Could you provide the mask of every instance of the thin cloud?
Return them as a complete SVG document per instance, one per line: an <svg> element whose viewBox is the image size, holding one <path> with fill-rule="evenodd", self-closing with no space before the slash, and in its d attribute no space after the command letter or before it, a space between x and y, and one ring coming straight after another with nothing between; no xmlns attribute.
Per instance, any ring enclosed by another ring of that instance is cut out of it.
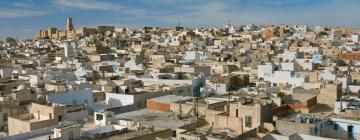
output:
<svg viewBox="0 0 360 140"><path fill-rule="evenodd" d="M30 3L15 2L14 3L13 1L12 5L19 8L29 8L34 7L34 5Z"/></svg>
<svg viewBox="0 0 360 140"><path fill-rule="evenodd" d="M0 12L0 18L10 18L25 17L40 16L48 14L48 12L42 11L28 10L12 9L1 9Z"/></svg>
<svg viewBox="0 0 360 140"><path fill-rule="evenodd" d="M233 24L245 24L249 23L262 24L278 24L282 23L291 24L300 24L319 25L332 26L336 25L343 26L358 26L360 22L359 18L354 18L360 11L359 7L360 3L359 1L351 1L351 4L336 0L330 1L318 6L306 6L302 7L300 6L295 10L278 8L279 5L294 5L293 3L304 3L309 0L298 0L292 3L282 0L275 0L278 2L272 5L264 3L260 6L253 1L253 3L248 3L241 1L225 1L227 2L219 1L209 1L199 5L183 5L179 12L175 13L165 13L161 15L153 15L150 13L148 14L154 18L158 19L160 23L173 24L177 22L186 23L184 24L196 27L205 26L209 27L222 25L226 24L228 20L231 20ZM242 8L235 7L232 5L240 5L244 4L248 7ZM255 1L260 3L260 0ZM269 1L271 0L264 0Z"/></svg>
<svg viewBox="0 0 360 140"><path fill-rule="evenodd" d="M120 6L112 3L104 2L89 0L55 0L54 2L57 6L65 8L74 8L90 10L119 10L120 8Z"/></svg>

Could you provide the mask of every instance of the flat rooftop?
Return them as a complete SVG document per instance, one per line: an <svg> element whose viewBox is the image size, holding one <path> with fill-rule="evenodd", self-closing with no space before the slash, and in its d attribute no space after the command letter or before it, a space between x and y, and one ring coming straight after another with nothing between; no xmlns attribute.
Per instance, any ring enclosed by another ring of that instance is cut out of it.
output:
<svg viewBox="0 0 360 140"><path fill-rule="evenodd" d="M127 120L136 122L150 126L153 126L161 128L173 129L173 130L182 126L187 125L193 123L189 120L179 120L175 114L171 112L165 112L157 110L143 109L142 110L138 110L130 112L119 114L114 117L118 120Z"/></svg>
<svg viewBox="0 0 360 140"><path fill-rule="evenodd" d="M167 96L163 96L155 98L149 99L149 101L152 101L162 103L174 103L179 101L183 101L192 99L192 97L190 96L183 96L169 95L165 95Z"/></svg>

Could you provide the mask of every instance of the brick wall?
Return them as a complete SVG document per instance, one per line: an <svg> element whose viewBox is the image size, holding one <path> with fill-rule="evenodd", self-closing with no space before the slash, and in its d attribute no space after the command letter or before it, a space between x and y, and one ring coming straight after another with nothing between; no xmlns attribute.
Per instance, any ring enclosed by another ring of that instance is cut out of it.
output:
<svg viewBox="0 0 360 140"><path fill-rule="evenodd" d="M170 104L156 102L154 101L148 101L147 103L147 107L148 109L159 110L163 111L170 112Z"/></svg>
<svg viewBox="0 0 360 140"><path fill-rule="evenodd" d="M347 60L360 60L360 53L342 53L344 54L339 54L340 59Z"/></svg>

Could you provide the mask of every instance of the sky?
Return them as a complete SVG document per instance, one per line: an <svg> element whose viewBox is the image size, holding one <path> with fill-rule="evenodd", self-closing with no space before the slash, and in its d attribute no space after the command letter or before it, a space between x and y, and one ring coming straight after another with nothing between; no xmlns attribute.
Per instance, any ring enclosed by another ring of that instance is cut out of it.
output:
<svg viewBox="0 0 360 140"><path fill-rule="evenodd" d="M66 17L72 17L75 28L80 27L94 27L97 25L112 25L118 27L124 27L141 28L144 26L169 27L175 27L179 22L181 26L193 28L208 27L218 27L227 24L230 19L231 25L250 24L287 24L291 25L296 24L305 24L313 26L317 25L328 26L343 26L355 28L360 27L360 0L0 0L0 38L4 38L8 36L23 38L33 38L37 30L55 26L59 29L65 29Z"/></svg>

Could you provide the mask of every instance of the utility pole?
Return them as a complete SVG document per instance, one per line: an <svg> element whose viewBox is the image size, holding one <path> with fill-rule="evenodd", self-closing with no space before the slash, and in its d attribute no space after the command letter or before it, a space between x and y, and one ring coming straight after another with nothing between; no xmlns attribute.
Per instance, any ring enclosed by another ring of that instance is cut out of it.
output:
<svg viewBox="0 0 360 140"><path fill-rule="evenodd" d="M182 115L182 109L181 100L178 101L179 105L179 119L183 118L182 117L181 113Z"/></svg>

